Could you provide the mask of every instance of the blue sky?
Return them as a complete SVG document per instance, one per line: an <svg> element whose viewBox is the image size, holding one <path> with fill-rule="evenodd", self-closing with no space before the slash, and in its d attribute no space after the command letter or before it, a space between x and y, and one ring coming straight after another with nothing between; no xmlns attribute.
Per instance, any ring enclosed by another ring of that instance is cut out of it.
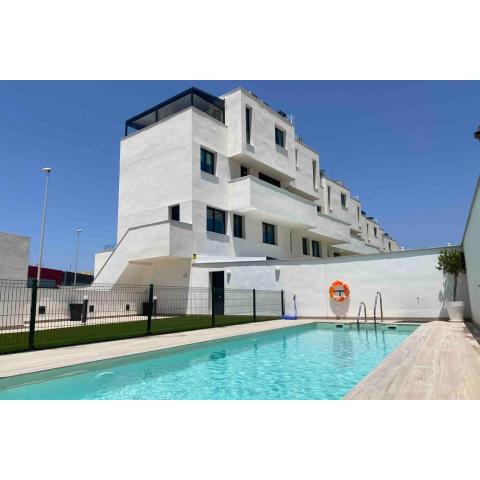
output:
<svg viewBox="0 0 480 480"><path fill-rule="evenodd" d="M436 246L460 242L479 170L480 144L473 139L473 132L480 119L480 82L286 81L173 81L11 82L1 81L0 89L0 230L30 236L32 240L30 258L32 263L37 262L44 178L40 168L48 165L54 169L50 184L44 259L44 266L65 269L74 264L76 228L82 228L79 269L93 269L93 254L115 241L118 182L119 141L123 133L125 119L193 85L218 96L240 85L251 90L273 107L295 115L297 131L307 143L320 153L320 164L331 178L343 180L353 194L359 194L366 213L376 217L389 233L407 248Z"/></svg>

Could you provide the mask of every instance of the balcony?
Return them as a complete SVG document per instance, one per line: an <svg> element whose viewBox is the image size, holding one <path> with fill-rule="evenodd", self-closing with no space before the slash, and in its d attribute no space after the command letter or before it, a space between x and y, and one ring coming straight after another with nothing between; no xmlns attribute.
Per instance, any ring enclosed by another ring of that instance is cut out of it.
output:
<svg viewBox="0 0 480 480"><path fill-rule="evenodd" d="M313 202L307 200L295 194L267 183L252 176L246 176L241 178L235 179L229 182L229 209L235 213L251 216L258 219L269 223L286 225L295 228L304 229L313 228L316 223L316 208Z"/></svg>
<svg viewBox="0 0 480 480"><path fill-rule="evenodd" d="M349 243L339 244L335 245L335 249L341 251L347 252L353 254L370 254L379 253L378 249L372 246L367 244L361 239L351 236Z"/></svg>
<svg viewBox="0 0 480 480"><path fill-rule="evenodd" d="M350 241L350 224L342 220L336 218L332 216L321 213L316 213L316 220L314 228L309 229L311 232L316 234L327 242L332 245L345 243Z"/></svg>

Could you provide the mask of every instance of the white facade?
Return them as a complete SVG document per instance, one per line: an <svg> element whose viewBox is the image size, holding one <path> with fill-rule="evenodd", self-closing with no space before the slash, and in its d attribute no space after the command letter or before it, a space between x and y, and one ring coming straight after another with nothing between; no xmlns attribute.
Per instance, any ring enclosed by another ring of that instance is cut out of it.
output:
<svg viewBox="0 0 480 480"><path fill-rule="evenodd" d="M302 259L395 251L399 250L397 242L387 236L377 223L363 214L361 205L341 183L328 179L320 169L319 155L296 136L294 126L288 117L275 111L251 93L239 88L223 96L224 118L214 118L207 107L186 106L156 121L168 105L131 122L139 130L122 138L120 153L120 180L116 250L97 254L95 262L96 283L139 283L153 278L163 284L188 284L192 254L199 258L248 258ZM207 227L207 208L215 209L219 218L225 217L224 227ZM201 168L202 149L214 158L213 172L209 173ZM184 274L166 278L172 261ZM234 229L234 215L241 217L241 236Z"/></svg>
<svg viewBox="0 0 480 480"><path fill-rule="evenodd" d="M0 232L0 279L13 280L27 280L30 243L30 238L23 236L2 232Z"/></svg>
<svg viewBox="0 0 480 480"><path fill-rule="evenodd" d="M465 230L463 241L463 246L466 264L466 272L468 280L468 286L472 315L472 319L476 324L480 326L480 179L479 177L474 195Z"/></svg>

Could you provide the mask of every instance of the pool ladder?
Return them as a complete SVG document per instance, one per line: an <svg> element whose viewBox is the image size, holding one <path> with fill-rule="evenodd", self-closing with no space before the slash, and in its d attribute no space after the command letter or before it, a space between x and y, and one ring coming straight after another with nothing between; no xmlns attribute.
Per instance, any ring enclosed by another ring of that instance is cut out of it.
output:
<svg viewBox="0 0 480 480"><path fill-rule="evenodd" d="M378 298L380 301L380 309L381 320L382 324L384 320L383 314L383 311L382 296L380 292L378 290L375 297L374 308L374 322L376 325L376 311Z"/></svg>
<svg viewBox="0 0 480 480"><path fill-rule="evenodd" d="M366 314L366 306L364 302L361 302L359 306L357 317L357 329L359 329L360 325L360 319L362 307L363 305L364 313L364 319L365 323L367 321Z"/></svg>

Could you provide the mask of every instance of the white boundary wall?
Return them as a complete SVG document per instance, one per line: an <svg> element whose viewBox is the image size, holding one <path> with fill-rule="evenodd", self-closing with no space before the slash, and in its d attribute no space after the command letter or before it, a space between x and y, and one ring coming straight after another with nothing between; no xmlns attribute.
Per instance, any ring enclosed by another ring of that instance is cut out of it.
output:
<svg viewBox="0 0 480 480"><path fill-rule="evenodd" d="M394 318L447 318L446 304L452 297L453 283L451 278L447 278L436 268L438 255L443 248L434 248L382 254L340 257L319 259L281 260L258 262L197 263L192 266L191 277L191 286L209 286L209 271L225 270L225 288L285 289L286 295L286 313L290 312L292 295L296 293L299 316L340 317L356 317L360 302L364 301L367 306L367 316L373 316L373 305L376 292L381 291L383 298L384 316ZM350 286L351 292L349 301L339 304L330 300L328 293L329 285L336 280L344 281ZM463 275L459 281L459 298L466 302L465 318L470 318L470 312L466 279Z"/></svg>
<svg viewBox="0 0 480 480"><path fill-rule="evenodd" d="M463 239L463 246L466 262L469 294L472 314L472 320L478 325L480 325L480 179L479 177L474 195Z"/></svg>

